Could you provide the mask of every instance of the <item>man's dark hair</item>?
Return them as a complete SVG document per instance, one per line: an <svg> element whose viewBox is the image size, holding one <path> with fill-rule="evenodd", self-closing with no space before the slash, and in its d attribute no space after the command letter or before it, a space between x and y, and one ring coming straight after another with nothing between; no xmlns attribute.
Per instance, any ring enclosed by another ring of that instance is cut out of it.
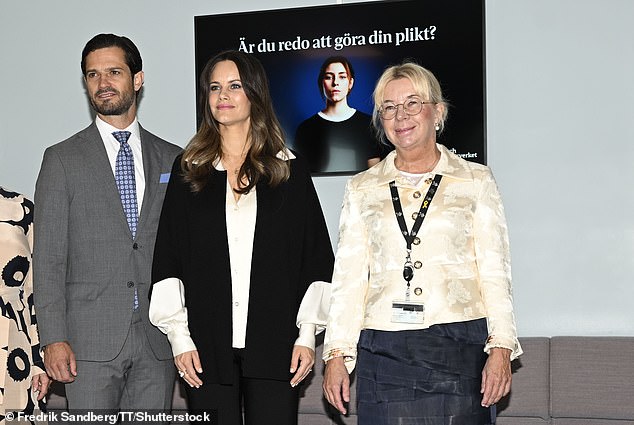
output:
<svg viewBox="0 0 634 425"><path fill-rule="evenodd" d="M124 36L120 36L113 34L98 34L88 41L82 52L81 66L82 74L86 75L86 56L93 51L104 48L113 47L119 47L125 52L125 61L131 72L132 76L142 70L142 61L140 53L135 44L128 38Z"/></svg>

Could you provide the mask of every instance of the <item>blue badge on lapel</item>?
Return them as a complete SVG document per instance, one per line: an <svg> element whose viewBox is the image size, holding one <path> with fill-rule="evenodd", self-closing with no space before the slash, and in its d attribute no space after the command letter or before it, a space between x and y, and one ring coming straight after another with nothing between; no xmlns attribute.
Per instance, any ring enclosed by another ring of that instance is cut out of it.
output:
<svg viewBox="0 0 634 425"><path fill-rule="evenodd" d="M168 183L170 178L170 174L172 173L162 173L160 176L159 184L160 183Z"/></svg>

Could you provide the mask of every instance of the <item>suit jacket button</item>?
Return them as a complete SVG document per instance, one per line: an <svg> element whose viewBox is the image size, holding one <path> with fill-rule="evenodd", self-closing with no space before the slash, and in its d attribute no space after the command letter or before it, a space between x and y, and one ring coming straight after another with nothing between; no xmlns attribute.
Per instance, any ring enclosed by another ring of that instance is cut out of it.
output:
<svg viewBox="0 0 634 425"><path fill-rule="evenodd" d="M132 281L128 281L127 283L127 287L130 288L134 287L134 282Z"/></svg>
<svg viewBox="0 0 634 425"><path fill-rule="evenodd" d="M135 251L136 250L139 248L138 243L134 242L132 247Z"/></svg>

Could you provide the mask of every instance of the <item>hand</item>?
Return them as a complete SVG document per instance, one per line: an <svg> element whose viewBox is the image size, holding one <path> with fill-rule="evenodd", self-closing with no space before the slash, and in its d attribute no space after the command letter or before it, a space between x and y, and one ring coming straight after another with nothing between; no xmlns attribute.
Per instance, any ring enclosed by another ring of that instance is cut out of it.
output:
<svg viewBox="0 0 634 425"><path fill-rule="evenodd" d="M46 373L41 373L39 374L33 375L31 388L37 395L37 400L42 400L47 393L51 381Z"/></svg>
<svg viewBox="0 0 634 425"><path fill-rule="evenodd" d="M69 343L65 341L48 344L44 348L44 362L46 370L50 377L57 381L64 383L69 383L74 381L77 374L77 367L74 353Z"/></svg>
<svg viewBox="0 0 634 425"><path fill-rule="evenodd" d="M312 370L315 358L315 351L307 347L299 345L294 345L292 355L290 368L290 372L295 374L290 382L291 386L294 387L298 385Z"/></svg>
<svg viewBox="0 0 634 425"><path fill-rule="evenodd" d="M482 403L482 407L488 407L496 403L510 392L512 379L510 358L511 350L500 348L492 348L482 373L482 378L481 393L483 394Z"/></svg>
<svg viewBox="0 0 634 425"><path fill-rule="evenodd" d="M180 376L192 387L199 388L203 383L197 374L203 372L199 357L197 350L193 350L178 355L174 357L174 362Z"/></svg>
<svg viewBox="0 0 634 425"><path fill-rule="evenodd" d="M345 367L343 357L336 357L331 359L326 363L324 376L323 389L325 396L329 403L333 406L340 412L345 415L347 411L343 403L349 403L350 399L350 382L349 375Z"/></svg>

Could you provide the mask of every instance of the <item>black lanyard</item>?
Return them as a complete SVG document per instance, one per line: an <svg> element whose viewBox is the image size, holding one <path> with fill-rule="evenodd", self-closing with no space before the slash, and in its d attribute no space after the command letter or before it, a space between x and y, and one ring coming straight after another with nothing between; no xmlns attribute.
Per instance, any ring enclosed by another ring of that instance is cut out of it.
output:
<svg viewBox="0 0 634 425"><path fill-rule="evenodd" d="M407 284L406 297L408 300L409 296L410 281L413 279L414 269L411 260L411 250L412 244L415 239L426 216L427 211L441 181L443 175L436 174L422 202L413 226L411 232L408 231L395 181L389 183L395 214L402 234L406 242L407 253L403 271L403 276Z"/></svg>

